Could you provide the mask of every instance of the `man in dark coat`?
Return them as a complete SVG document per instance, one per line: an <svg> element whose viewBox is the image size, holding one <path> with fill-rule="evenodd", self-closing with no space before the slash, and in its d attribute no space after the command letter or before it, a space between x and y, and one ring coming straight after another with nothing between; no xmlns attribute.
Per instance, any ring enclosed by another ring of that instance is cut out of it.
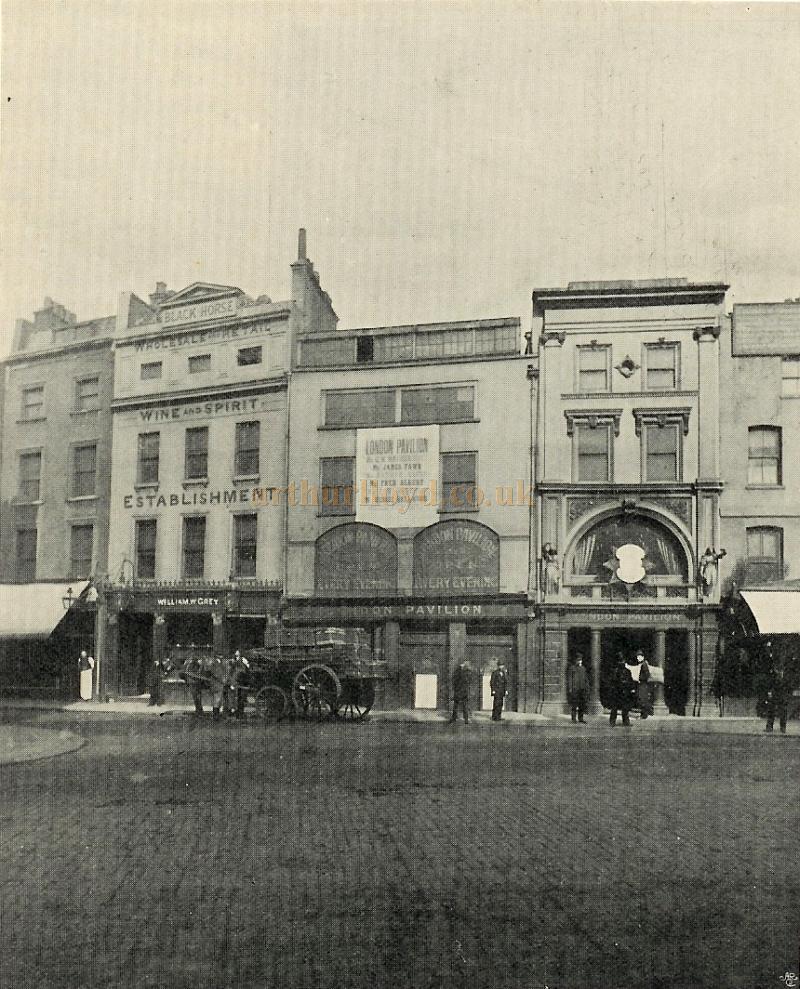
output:
<svg viewBox="0 0 800 989"><path fill-rule="evenodd" d="M653 713L651 678L650 669L643 652L640 650L637 654L635 662L639 667L639 679L636 694L640 712L640 719L644 720Z"/></svg>
<svg viewBox="0 0 800 989"><path fill-rule="evenodd" d="M574 663L568 665L566 673L566 680L567 696L573 722L585 723L585 714L588 697L588 686L586 669L583 665L583 654L577 653Z"/></svg>
<svg viewBox="0 0 800 989"><path fill-rule="evenodd" d="M765 700L766 726L766 732L772 733L774 729L774 722L777 715L781 734L785 734L787 724L789 701L792 692L783 663L772 667L769 675Z"/></svg>
<svg viewBox="0 0 800 989"><path fill-rule="evenodd" d="M498 721L501 720L505 697L508 691L508 678L506 666L500 663L490 676L490 691L493 699L492 720Z"/></svg>
<svg viewBox="0 0 800 989"><path fill-rule="evenodd" d="M452 688L453 692L453 709L450 723L455 723L460 709L465 723L469 723L469 710L471 679L470 671L467 663L462 661L456 668L453 674Z"/></svg>
<svg viewBox="0 0 800 989"><path fill-rule="evenodd" d="M161 660L155 657L151 662L148 674L148 685L150 696L148 706L159 706L163 704L163 680L165 675L171 667L169 659Z"/></svg>
<svg viewBox="0 0 800 989"><path fill-rule="evenodd" d="M631 674L626 665L622 656L618 656L612 675L612 680L610 694L610 717L609 722L612 727L616 724L618 712L622 712L622 725L630 727L630 711L633 704L635 685Z"/></svg>

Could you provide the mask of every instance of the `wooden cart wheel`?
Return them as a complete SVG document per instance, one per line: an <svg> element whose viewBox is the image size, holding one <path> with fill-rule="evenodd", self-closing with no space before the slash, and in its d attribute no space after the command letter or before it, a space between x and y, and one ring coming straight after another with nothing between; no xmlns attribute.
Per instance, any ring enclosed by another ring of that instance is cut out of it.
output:
<svg viewBox="0 0 800 989"><path fill-rule="evenodd" d="M351 721L363 721L369 713L374 703L375 697L374 681L365 679L348 682L344 684L336 713L338 717Z"/></svg>
<svg viewBox="0 0 800 989"><path fill-rule="evenodd" d="M260 689L256 695L254 702L257 715L265 720L275 722L280 720L286 715L289 705L289 699L285 691L279 687L273 685L269 685Z"/></svg>
<svg viewBox="0 0 800 989"><path fill-rule="evenodd" d="M337 710L341 693L341 684L338 677L330 667L319 664L312 664L302 668L295 676L292 687L292 699L295 709L299 716L311 720L321 721L333 715Z"/></svg>

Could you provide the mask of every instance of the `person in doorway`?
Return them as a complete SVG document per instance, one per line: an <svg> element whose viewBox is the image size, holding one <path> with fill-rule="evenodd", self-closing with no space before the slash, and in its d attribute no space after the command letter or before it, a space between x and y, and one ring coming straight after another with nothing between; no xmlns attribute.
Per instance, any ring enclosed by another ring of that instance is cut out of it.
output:
<svg viewBox="0 0 800 989"><path fill-rule="evenodd" d="M571 714L571 718L573 722L585 723L585 715L588 697L588 688L587 673L583 663L583 657L581 653L577 653L574 662L568 665L566 675L567 696Z"/></svg>
<svg viewBox="0 0 800 989"><path fill-rule="evenodd" d="M163 703L163 680L168 668L168 660L163 661L158 658L154 658L150 665L148 673L148 687L150 695L148 706L161 706Z"/></svg>
<svg viewBox="0 0 800 989"><path fill-rule="evenodd" d="M452 687L453 691L453 709L450 723L456 722L460 710L465 724L469 722L469 709L471 677L467 662L463 661L457 665L453 675Z"/></svg>
<svg viewBox="0 0 800 989"><path fill-rule="evenodd" d="M643 651L639 650L636 656L635 663L639 668L639 679L636 691L638 704L640 712L640 719L644 720L653 713L652 690L650 682L651 678L650 670L645 658Z"/></svg>
<svg viewBox="0 0 800 989"><path fill-rule="evenodd" d="M609 722L612 727L616 724L618 713L621 713L623 726L630 727L630 711L633 704L635 689L635 685L630 671L626 665L623 656L619 655L612 673L612 679L610 692L610 715Z"/></svg>
<svg viewBox="0 0 800 989"><path fill-rule="evenodd" d="M93 692L93 673L95 662L93 658L85 650L80 653L78 662L79 670L79 692L81 700L86 701L91 701Z"/></svg>
<svg viewBox="0 0 800 989"><path fill-rule="evenodd" d="M503 663L499 663L496 668L491 674L490 679L490 691L493 699L492 714L492 720L497 721L501 720L504 703L505 698L508 692L508 681L507 668Z"/></svg>
<svg viewBox="0 0 800 989"><path fill-rule="evenodd" d="M781 734L785 734L787 725L789 701L792 692L783 663L777 663L772 666L768 677L764 708L766 716L765 732L772 733L774 729L774 722L777 717Z"/></svg>

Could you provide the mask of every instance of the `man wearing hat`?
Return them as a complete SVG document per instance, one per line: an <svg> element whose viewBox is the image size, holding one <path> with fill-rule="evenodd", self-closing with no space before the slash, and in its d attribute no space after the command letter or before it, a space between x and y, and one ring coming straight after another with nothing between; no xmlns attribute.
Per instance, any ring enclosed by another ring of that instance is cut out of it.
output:
<svg viewBox="0 0 800 989"><path fill-rule="evenodd" d="M456 668L453 674L452 688L453 692L453 708L450 723L455 723L460 709L465 724L469 722L469 706L471 679L469 668L466 662L462 661Z"/></svg>
<svg viewBox="0 0 800 989"><path fill-rule="evenodd" d="M492 716L492 720L497 721L501 720L505 697L508 691L508 678L506 665L500 662L490 676L490 691L493 699Z"/></svg>

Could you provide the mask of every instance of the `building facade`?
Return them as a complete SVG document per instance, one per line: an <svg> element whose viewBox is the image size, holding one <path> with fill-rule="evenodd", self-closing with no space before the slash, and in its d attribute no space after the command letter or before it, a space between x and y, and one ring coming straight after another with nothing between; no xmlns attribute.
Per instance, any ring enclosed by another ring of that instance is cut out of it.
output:
<svg viewBox="0 0 800 989"><path fill-rule="evenodd" d="M386 661L387 675L377 699L380 706L443 707L449 704L451 675L456 663L468 659L476 672L474 703L481 704L484 681L497 662L505 661L512 672L512 706L522 705L527 653L527 592L529 571L531 388L526 359L520 355L520 323L516 318L306 334L300 338L290 389L289 497L285 621L295 625L361 626L371 632L374 651Z"/></svg>
<svg viewBox="0 0 800 989"><path fill-rule="evenodd" d="M535 548L536 656L540 711L564 709L566 664L581 652L590 670L592 707L607 706L609 673L619 655L631 662L639 648L664 675L658 708L698 714L711 695L717 649L719 582L711 579L720 544L719 506L722 487L719 464L719 346L726 286L673 280L573 283L566 288L533 292L534 327L539 331L535 460L536 494Z"/></svg>

